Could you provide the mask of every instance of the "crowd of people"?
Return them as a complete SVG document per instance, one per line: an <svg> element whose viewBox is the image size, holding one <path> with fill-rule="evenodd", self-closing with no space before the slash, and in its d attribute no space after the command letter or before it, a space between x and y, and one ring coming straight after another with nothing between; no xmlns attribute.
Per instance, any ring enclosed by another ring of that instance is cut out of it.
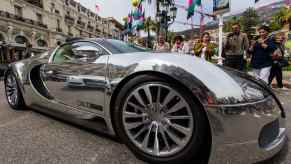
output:
<svg viewBox="0 0 291 164"><path fill-rule="evenodd" d="M258 28L258 37L250 37L245 33L241 32L241 27L239 23L235 23L232 27L232 31L227 37L223 45L222 58L223 56L223 65L240 71L246 71L246 66L249 62L252 70L253 75L257 78L262 80L271 85L274 78L276 77L278 88L285 89L283 85L282 78L282 67L288 66L288 61L284 59L284 54L285 52L284 47L285 37L285 33L281 32L278 32L273 35L270 35L270 29L268 26L264 25ZM218 46L215 42L211 41L211 37L209 33L205 32L201 35L201 38L195 41L191 40L185 41L182 36L176 36L173 43L171 48L169 43L165 41L165 37L163 35L159 35L156 42L153 47L154 50L158 52L174 52L182 54L186 54L196 56L201 58L210 62L214 61L213 59L218 57Z"/></svg>

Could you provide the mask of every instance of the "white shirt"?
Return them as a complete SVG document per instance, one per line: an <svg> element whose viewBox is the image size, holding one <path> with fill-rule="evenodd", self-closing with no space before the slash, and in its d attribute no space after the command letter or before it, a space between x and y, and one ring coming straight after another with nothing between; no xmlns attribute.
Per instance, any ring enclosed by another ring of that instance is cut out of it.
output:
<svg viewBox="0 0 291 164"><path fill-rule="evenodd" d="M206 59L205 55L206 57L205 53L206 54L207 47L205 47L202 49L201 58L205 60Z"/></svg>

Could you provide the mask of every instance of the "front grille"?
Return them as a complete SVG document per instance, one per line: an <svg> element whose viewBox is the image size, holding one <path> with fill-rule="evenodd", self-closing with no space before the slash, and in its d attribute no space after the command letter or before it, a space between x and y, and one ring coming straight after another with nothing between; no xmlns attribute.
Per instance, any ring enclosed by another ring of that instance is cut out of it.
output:
<svg viewBox="0 0 291 164"><path fill-rule="evenodd" d="M279 128L280 130L279 123L279 119L276 120L264 126L262 130L261 131L259 138L259 145L261 148L265 148L270 144L278 137L279 133Z"/></svg>

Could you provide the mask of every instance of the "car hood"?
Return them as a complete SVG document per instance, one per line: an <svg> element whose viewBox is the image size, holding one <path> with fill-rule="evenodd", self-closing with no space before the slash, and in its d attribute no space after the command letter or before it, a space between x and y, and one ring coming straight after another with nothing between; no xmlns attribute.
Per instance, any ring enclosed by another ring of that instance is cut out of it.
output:
<svg viewBox="0 0 291 164"><path fill-rule="evenodd" d="M183 81L183 73L179 73L178 69L182 69L188 73L189 73L203 84L218 102L216 103L230 104L243 102L250 101L246 94L246 90L253 94L252 100L263 99L262 94L265 95L266 94L263 89L256 84L248 80L249 76L243 73L240 73L231 69L227 69L211 63L197 57L188 55L184 55L176 53L150 53L146 52L144 53L118 54L112 56L109 63L118 63L119 65L127 67L132 65L136 65L133 72L137 72L145 70L154 70L162 72L166 72L171 75L175 74L175 78L180 81L184 83L189 88L189 82Z"/></svg>

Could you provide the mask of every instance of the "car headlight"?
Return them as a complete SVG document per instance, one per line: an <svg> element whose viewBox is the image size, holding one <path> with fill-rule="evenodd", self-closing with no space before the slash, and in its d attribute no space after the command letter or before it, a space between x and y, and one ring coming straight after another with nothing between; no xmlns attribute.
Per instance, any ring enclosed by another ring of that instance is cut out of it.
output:
<svg viewBox="0 0 291 164"><path fill-rule="evenodd" d="M252 101L264 99L267 95L268 94L264 92L264 90L255 84L251 82L245 81L247 82L242 83L241 86L242 89L244 93L245 98L244 96L244 98L249 101Z"/></svg>

